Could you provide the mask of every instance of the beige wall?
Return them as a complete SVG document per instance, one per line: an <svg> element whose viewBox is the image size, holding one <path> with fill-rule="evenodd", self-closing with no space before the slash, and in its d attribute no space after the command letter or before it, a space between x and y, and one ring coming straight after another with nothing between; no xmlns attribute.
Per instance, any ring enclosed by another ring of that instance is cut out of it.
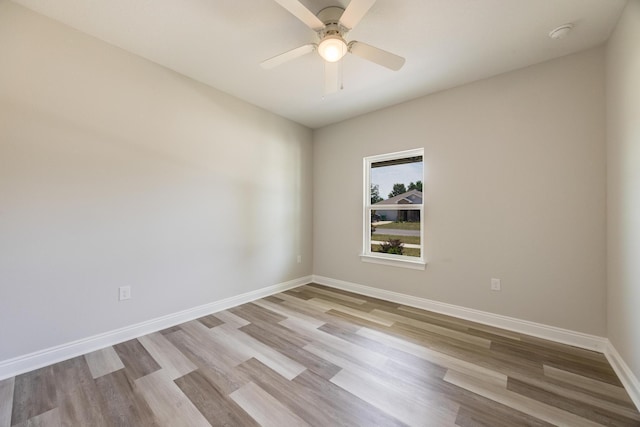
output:
<svg viewBox="0 0 640 427"><path fill-rule="evenodd" d="M632 0L628 4L607 47L606 87L607 91L607 167L608 263L607 322L609 339L633 372L636 378L640 378L640 47L640 1Z"/></svg>
<svg viewBox="0 0 640 427"><path fill-rule="evenodd" d="M0 360L16 356L311 274L311 186L311 131L10 3L0 0L0 286ZM117 287L131 284L134 299L118 303ZM296 264L297 254L302 254L302 264Z"/></svg>
<svg viewBox="0 0 640 427"><path fill-rule="evenodd" d="M599 48L432 95L315 131L312 160L311 131L7 2L0 0L0 331L0 360L71 341L312 273L325 276L593 334L605 335L605 133L604 50ZM609 181L609 286L608 335L638 377L640 340L637 334L640 272L633 258L640 246L638 202L638 126L631 123L639 115L638 53L633 41L638 39L638 1L631 2L607 50ZM416 271L361 262L362 198L362 157L418 147L425 147L427 270ZM117 286L132 285L133 300L117 303ZM489 291L490 277L502 278L502 292ZM315 219L312 231L312 193Z"/></svg>
<svg viewBox="0 0 640 427"><path fill-rule="evenodd" d="M600 48L519 70L419 99L321 129L314 132L314 274L348 281L601 336L605 334L605 173L604 50ZM362 198L362 157L420 147L425 149L426 271L418 271L361 262ZM490 278L502 278L502 292L490 292Z"/></svg>

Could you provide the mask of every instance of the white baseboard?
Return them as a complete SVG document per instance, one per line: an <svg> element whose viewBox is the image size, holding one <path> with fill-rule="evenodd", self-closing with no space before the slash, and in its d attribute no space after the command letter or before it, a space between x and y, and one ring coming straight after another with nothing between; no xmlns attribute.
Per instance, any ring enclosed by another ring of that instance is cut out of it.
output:
<svg viewBox="0 0 640 427"><path fill-rule="evenodd" d="M604 353L607 345L607 339L602 337L587 334L551 326L473 309L440 302L423 298L335 279L314 275L313 282L331 287L406 305L455 317L520 333L597 352Z"/></svg>
<svg viewBox="0 0 640 427"><path fill-rule="evenodd" d="M132 339L236 306L299 286L311 282L312 276L306 276L217 301L128 326L89 337L2 361L0 361L0 380L8 378L65 360Z"/></svg>
<svg viewBox="0 0 640 427"><path fill-rule="evenodd" d="M635 405L640 411L640 382L609 340L608 339L604 354L616 373Z"/></svg>

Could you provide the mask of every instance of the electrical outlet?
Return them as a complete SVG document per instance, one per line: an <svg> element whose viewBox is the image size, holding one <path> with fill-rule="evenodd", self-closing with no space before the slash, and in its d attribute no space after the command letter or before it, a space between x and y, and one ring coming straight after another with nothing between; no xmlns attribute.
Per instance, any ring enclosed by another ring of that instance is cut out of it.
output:
<svg viewBox="0 0 640 427"><path fill-rule="evenodd" d="M119 287L119 301L131 299L131 287L129 286L121 286L123 287Z"/></svg>
<svg viewBox="0 0 640 427"><path fill-rule="evenodd" d="M496 291L500 291L501 289L501 280L496 278L492 278L491 281L491 290Z"/></svg>
<svg viewBox="0 0 640 427"><path fill-rule="evenodd" d="M303 256L299 255L297 257L297 263L301 263L302 261L302 257Z"/></svg>

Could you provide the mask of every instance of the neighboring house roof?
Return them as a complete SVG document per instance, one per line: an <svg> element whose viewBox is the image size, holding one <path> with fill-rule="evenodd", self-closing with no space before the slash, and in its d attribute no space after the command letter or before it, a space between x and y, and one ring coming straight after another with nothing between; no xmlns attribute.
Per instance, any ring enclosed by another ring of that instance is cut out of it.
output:
<svg viewBox="0 0 640 427"><path fill-rule="evenodd" d="M372 206L378 205L401 204L422 204L422 192L414 189L388 199L376 203Z"/></svg>

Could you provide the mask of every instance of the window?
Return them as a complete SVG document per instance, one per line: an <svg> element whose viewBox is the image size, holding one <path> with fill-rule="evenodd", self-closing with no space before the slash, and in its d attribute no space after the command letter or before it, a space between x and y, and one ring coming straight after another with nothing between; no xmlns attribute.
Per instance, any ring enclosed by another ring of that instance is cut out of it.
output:
<svg viewBox="0 0 640 427"><path fill-rule="evenodd" d="M423 235L424 223L423 184L424 180L423 149L416 149L407 151L374 156L364 158L364 220L362 261L372 262L421 269L425 268Z"/></svg>

